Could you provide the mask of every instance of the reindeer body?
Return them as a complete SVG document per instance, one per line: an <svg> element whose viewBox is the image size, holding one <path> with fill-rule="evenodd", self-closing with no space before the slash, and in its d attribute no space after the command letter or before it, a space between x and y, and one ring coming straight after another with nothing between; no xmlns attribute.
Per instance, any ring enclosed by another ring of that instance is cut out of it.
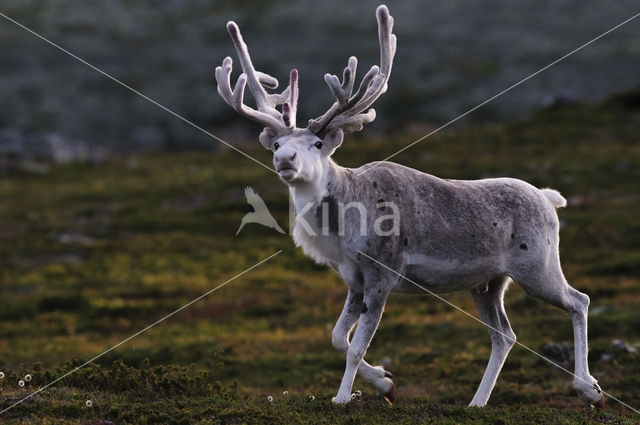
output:
<svg viewBox="0 0 640 425"><path fill-rule="evenodd" d="M298 206L311 202L315 205L307 211L306 222L313 223L314 236L309 236L300 228L294 231L294 238L297 245L318 262L330 265L339 273L346 272L345 280L352 289L361 290L361 273L352 274L363 260L360 251L380 260L411 280L436 293L447 293L481 286L497 276L512 275L526 263L544 260L558 244L558 221L554 206L542 191L520 180L505 178L467 181L457 180L446 180L394 163L371 163L357 169L342 168L331 161L327 183L317 191L313 199L306 198ZM378 236L372 226L381 212L378 203L392 200L401 210L398 235ZM359 209L350 209L345 212L345 230L343 235L338 234L335 215L340 213L334 205L341 203L345 205L355 201L365 206L368 215L362 218ZM405 279L400 279L391 291L420 293L425 291ZM329 213L329 235L323 235L322 217L323 203ZM366 232L359 232L362 219L368 225ZM292 196L301 189L294 185Z"/></svg>
<svg viewBox="0 0 640 425"><path fill-rule="evenodd" d="M566 311L572 319L574 330L575 362L574 386L580 398L588 403L603 406L604 399L595 379L589 373L587 362L587 312L589 297L571 287L564 278L560 264L557 208L565 206L566 200L552 189L538 189L520 180L505 178L470 181L441 179L391 162L372 163L356 169L343 168L334 163L330 156L342 143L344 133L357 131L375 119L375 110L367 108L385 91L396 49L396 39L392 32L393 21L385 5L377 9L381 66L372 66L353 94L357 60L351 57L340 81L336 75L325 75L325 80L337 100L325 114L310 121L306 129L296 127L298 72L292 69L289 86L280 94L269 94L264 88L277 88L277 79L254 69L246 46L235 23L227 24L244 72L233 89L230 82L232 60L228 56L216 70L218 91L227 103L240 113L266 125L259 138L261 144L274 152L274 166L282 181L289 186L296 211L296 221L293 232L294 241L315 261L330 265L341 275L348 287L347 300L332 333L332 343L346 358L346 368L334 403L349 403L354 379L357 372L392 404L396 399L396 389L387 370L367 364L364 356L381 319L387 298L392 292L435 293L469 290L482 320L488 327L492 342L491 358L470 406L485 406L506 358L516 339L504 310L503 295L512 279L528 293ZM255 99L257 110L243 104L244 89L248 85ZM392 222L379 219L393 217Z"/></svg>

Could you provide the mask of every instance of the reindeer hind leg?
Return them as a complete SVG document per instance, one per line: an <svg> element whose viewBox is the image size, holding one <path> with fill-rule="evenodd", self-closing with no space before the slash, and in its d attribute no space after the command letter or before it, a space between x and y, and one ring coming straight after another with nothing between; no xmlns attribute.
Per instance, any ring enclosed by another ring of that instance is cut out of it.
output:
<svg viewBox="0 0 640 425"><path fill-rule="evenodd" d="M551 257L546 263L544 268L531 270L522 276L512 276L528 294L541 299L565 311L572 320L574 335L575 366L574 379L574 387L580 399L598 407L604 407L604 398L602 392L595 379L590 375L587 360L588 353L587 334L587 314L590 300L588 296L570 286L565 279L561 269L559 257L557 251L550 253Z"/></svg>
<svg viewBox="0 0 640 425"><path fill-rule="evenodd" d="M471 290L472 297L481 318L488 328L492 342L492 350L488 364L478 389L469 406L481 407L486 405L505 360L515 341L516 337L509 323L503 304L503 296L511 280L508 276L499 276L488 282L486 291Z"/></svg>

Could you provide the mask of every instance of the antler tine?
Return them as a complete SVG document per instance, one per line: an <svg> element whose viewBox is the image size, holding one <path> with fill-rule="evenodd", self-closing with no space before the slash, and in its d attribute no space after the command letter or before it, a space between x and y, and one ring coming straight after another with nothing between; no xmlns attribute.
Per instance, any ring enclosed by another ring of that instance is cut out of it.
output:
<svg viewBox="0 0 640 425"><path fill-rule="evenodd" d="M276 78L273 77L265 73L263 73L259 71L255 71L255 73L260 83L265 87L271 89L276 89L279 85L279 83Z"/></svg>
<svg viewBox="0 0 640 425"><path fill-rule="evenodd" d="M292 69L290 75L290 83L288 88L289 96L289 100L283 104L283 120L285 125L290 128L295 128L296 124L297 105L298 99L298 73L297 69Z"/></svg>
<svg viewBox="0 0 640 425"><path fill-rule="evenodd" d="M228 57L224 59L222 66L215 67L215 77L218 84L217 90L223 99L237 112L276 130L282 128L282 123L274 115L251 108L243 104L244 91L247 83L247 78L246 74L241 74L233 90L231 88L230 76L232 68L232 59Z"/></svg>
<svg viewBox="0 0 640 425"><path fill-rule="evenodd" d="M348 103L354 86L356 69L357 67L357 58L353 56L349 58L348 63L343 72L342 84L336 75L326 74L324 78L332 93L336 97L339 104L343 106Z"/></svg>
<svg viewBox="0 0 640 425"><path fill-rule="evenodd" d="M386 6L380 5L376 11L378 23L378 30L380 49L380 53L381 73L386 75L387 77L390 75L394 54L395 56L396 44L396 36L392 33L394 21Z"/></svg>
<svg viewBox="0 0 640 425"><path fill-rule="evenodd" d="M331 124L330 128L339 128L343 130L343 132L348 133L359 131L363 129L364 124L371 123L376 117L376 111L372 108L366 113L360 113L356 115L351 116L343 115L338 116Z"/></svg>
<svg viewBox="0 0 640 425"><path fill-rule="evenodd" d="M374 121L376 112L372 109L365 113L361 113L371 106L380 95L386 91L387 84L396 50L396 36L392 34L393 20L386 6L380 5L376 12L380 49L380 67L373 65L362 80L356 94L352 95L355 76L355 67L357 60L353 56L349 61L349 66L345 68L342 85L336 75L325 75L325 80L331 91L337 100L325 114L318 118L309 121L309 129L318 134L322 134L330 129L339 128L346 132L362 130L363 124Z"/></svg>
<svg viewBox="0 0 640 425"><path fill-rule="evenodd" d="M259 79L259 75L263 77L263 81L273 82L271 81L276 79L274 78L262 73L258 74L251 61L247 46L243 39L239 29L236 23L231 20L227 25L227 29L232 39L241 64L242 70L247 76L247 82L252 93L255 99L259 109L270 106L267 101L267 94L262 85ZM265 80L265 76L270 78L266 79Z"/></svg>
<svg viewBox="0 0 640 425"><path fill-rule="evenodd" d="M230 76L232 69L232 60L229 56L224 60L222 66L216 68L215 74L218 85L218 91L225 101L238 112L250 118L263 124L278 133L288 132L295 127L295 114L297 107L297 81L298 75L296 70L292 71L290 85L280 94L268 94L264 88L274 89L278 87L278 80L265 73L255 70L250 57L247 46L244 41L238 27L234 22L230 21L227 25L227 29L233 41L243 72L232 90ZM247 84L256 102L257 110L247 106L243 103L244 91ZM283 114L277 111L276 106L286 102L289 104L283 105Z"/></svg>
<svg viewBox="0 0 640 425"><path fill-rule="evenodd" d="M349 121L348 117L353 117L356 123L356 128L361 129L363 124L375 120L375 110L369 110L363 117L358 117L363 111L373 104L378 97L386 91L388 78L389 78L396 49L396 37L392 34L393 20L386 6L382 5L377 8L376 14L378 23L378 30L380 50L380 68L378 74L374 73L374 66L367 75L371 81L364 81L356 95L360 94L362 88L366 87L360 99L352 103L352 107L344 113L345 117L334 124L333 122L328 125L332 128L341 128Z"/></svg>
<svg viewBox="0 0 640 425"><path fill-rule="evenodd" d="M309 120L309 128L314 132L319 133L324 128L342 111L346 108L351 98L351 94L353 90L357 65L357 57L351 56L348 61L348 65L344 68L342 83L339 80L337 76L329 73L325 74L324 79L333 95L337 100L325 114L315 119Z"/></svg>

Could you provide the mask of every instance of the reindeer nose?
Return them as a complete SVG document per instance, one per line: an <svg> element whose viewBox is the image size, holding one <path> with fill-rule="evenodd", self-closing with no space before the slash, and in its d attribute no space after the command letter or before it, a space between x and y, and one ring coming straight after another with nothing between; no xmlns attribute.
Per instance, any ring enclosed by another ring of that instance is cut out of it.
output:
<svg viewBox="0 0 640 425"><path fill-rule="evenodd" d="M297 152L294 152L289 158L290 161L293 161L295 158L297 154Z"/></svg>

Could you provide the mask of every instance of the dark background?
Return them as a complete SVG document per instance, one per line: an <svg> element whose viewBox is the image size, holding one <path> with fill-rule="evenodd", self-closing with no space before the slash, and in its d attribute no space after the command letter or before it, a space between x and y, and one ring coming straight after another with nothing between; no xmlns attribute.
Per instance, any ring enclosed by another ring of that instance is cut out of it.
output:
<svg viewBox="0 0 640 425"><path fill-rule="evenodd" d="M152 1L4 0L2 12L199 125L234 143L255 139L259 126L246 123L218 97L212 72L227 54L237 59L224 25L231 18L240 25L257 68L285 82L290 68L300 69L300 124L323 113L333 100L322 78L326 72L340 74L351 54L360 59L359 78L379 58L374 10L378 1L264 1L176 0ZM528 0L512 2L490 0L414 1L388 2L396 23L398 50L388 92L375 104L379 116L369 130L370 134L417 130L446 122L633 15L639 6L635 1ZM124 150L180 149L198 147L216 149L219 145L173 117L4 19L0 20L0 128L31 132L54 132L97 148ZM609 93L636 87L640 78L640 26L634 21L471 115L465 122L520 117L555 98L599 100Z"/></svg>

